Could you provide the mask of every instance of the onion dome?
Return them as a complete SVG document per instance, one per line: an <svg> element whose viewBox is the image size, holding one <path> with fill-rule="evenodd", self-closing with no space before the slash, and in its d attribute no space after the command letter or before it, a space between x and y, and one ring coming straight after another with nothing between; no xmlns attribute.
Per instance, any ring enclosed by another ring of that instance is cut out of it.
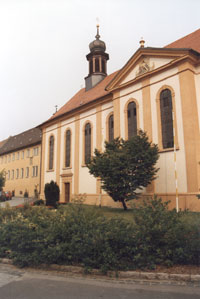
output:
<svg viewBox="0 0 200 299"><path fill-rule="evenodd" d="M104 53L106 49L106 45L105 42L104 42L100 40L99 29L99 25L97 25L97 35L95 36L96 38L96 40L95 40L89 44L89 48L91 53L96 52L103 51Z"/></svg>

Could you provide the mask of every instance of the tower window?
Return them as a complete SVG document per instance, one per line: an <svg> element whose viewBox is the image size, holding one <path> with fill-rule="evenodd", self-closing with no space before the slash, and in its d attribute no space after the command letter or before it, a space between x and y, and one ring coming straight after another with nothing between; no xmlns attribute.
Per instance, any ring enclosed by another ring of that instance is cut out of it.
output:
<svg viewBox="0 0 200 299"><path fill-rule="evenodd" d="M102 72L105 73L106 73L105 66L105 61L106 60L102 59Z"/></svg>
<svg viewBox="0 0 200 299"><path fill-rule="evenodd" d="M89 73L92 74L93 72L93 61L91 59L89 62Z"/></svg>
<svg viewBox="0 0 200 299"><path fill-rule="evenodd" d="M99 70L99 58L95 58L95 72L99 72L100 68Z"/></svg>

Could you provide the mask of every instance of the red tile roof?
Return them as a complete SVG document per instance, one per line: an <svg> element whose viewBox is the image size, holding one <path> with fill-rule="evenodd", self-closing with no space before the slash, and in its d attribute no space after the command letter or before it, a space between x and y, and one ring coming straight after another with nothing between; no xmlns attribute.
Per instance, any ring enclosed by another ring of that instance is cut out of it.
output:
<svg viewBox="0 0 200 299"><path fill-rule="evenodd" d="M182 38L181 38L166 46L164 47L167 48L190 48L198 52L200 52L200 29L199 29L186 36Z"/></svg>
<svg viewBox="0 0 200 299"><path fill-rule="evenodd" d="M108 84L114 77L117 74L118 70L110 75L107 76L107 77L94 87L87 91L86 92L84 87L76 93L71 99L54 114L49 120L52 120L66 113L93 101L109 94L109 92L105 90L105 88Z"/></svg>

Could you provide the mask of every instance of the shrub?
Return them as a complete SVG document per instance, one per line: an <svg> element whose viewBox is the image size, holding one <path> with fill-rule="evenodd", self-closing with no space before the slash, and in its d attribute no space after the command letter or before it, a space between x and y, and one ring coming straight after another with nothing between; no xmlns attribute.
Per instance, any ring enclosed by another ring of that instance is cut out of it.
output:
<svg viewBox="0 0 200 299"><path fill-rule="evenodd" d="M17 209L11 208L0 208L0 257L10 256L14 261L14 263L22 267L51 263L73 265L83 265L88 272L91 268L97 268L105 272L109 270L123 270L139 268L153 268L160 263L169 266L176 264L200 264L200 231L199 224L200 220L189 212L181 212L177 214L175 210L171 211L167 210L168 204L155 197L152 199L146 199L142 205L136 207L132 210L134 221L127 220L121 217L107 218L101 213L101 209L91 206L87 206L80 204L69 204L65 206L59 206L57 210L48 209L44 206L40 206L32 208L28 205Z"/></svg>
<svg viewBox="0 0 200 299"><path fill-rule="evenodd" d="M46 204L47 206L51 206L56 207L59 200L59 196L60 192L59 187L56 182L52 181L50 183L46 183L45 185L44 194L45 192Z"/></svg>
<svg viewBox="0 0 200 299"><path fill-rule="evenodd" d="M200 229L198 226L187 223L183 220L183 213L181 212L177 213L176 210L168 210L168 206L169 202L164 202L155 196L154 198L148 198L138 207L134 206L133 213L136 225L134 235L137 248L134 258L134 262L141 267L148 267L153 268L158 264L165 264L169 266L175 264L199 264L200 248ZM189 212L183 212L186 214Z"/></svg>
<svg viewBox="0 0 200 299"><path fill-rule="evenodd" d="M44 200L40 199L39 199L35 201L34 201L33 205L36 206L40 206L45 204Z"/></svg>

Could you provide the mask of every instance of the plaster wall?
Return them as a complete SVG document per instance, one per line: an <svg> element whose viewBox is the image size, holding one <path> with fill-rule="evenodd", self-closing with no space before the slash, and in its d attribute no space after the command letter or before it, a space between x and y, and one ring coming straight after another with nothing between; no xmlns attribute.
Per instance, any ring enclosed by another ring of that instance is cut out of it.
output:
<svg viewBox="0 0 200 299"><path fill-rule="evenodd" d="M169 75L177 72L177 69L173 69L173 70L165 72L155 78L154 77L150 79L151 89L151 100L152 122L152 134L154 143L158 144L158 125L157 112L156 99L158 96L158 91L164 86L170 86L174 90L175 96L175 100L176 118L177 128L178 148L176 152L177 164L178 184L178 188L179 192L187 192L187 181L186 168L185 151L183 129L182 110L181 103L180 88L178 75L170 77ZM173 151L161 151L159 159L157 165L160 169L158 174L158 178L155 182L156 192L175 192L175 180L174 155ZM165 77L169 76L169 78ZM154 82L157 81L157 83Z"/></svg>
<svg viewBox="0 0 200 299"><path fill-rule="evenodd" d="M60 174L64 174L70 171L71 172L74 174L74 168L75 150L75 124L74 119L70 119L61 123L61 134L60 151L59 149L60 155L60 167L59 172ZM66 142L65 144L66 138L66 131L69 129L71 132L71 150L70 163L70 167L65 167L65 150ZM63 192L62 187L63 187L62 183L62 179L60 175L60 190L61 194ZM72 180L72 190L74 190L74 180Z"/></svg>
<svg viewBox="0 0 200 299"><path fill-rule="evenodd" d="M89 174L88 168L85 166L84 159L84 132L85 126L87 122L90 122L92 130L91 132L92 150L91 149L92 156L96 145L96 111L95 109L91 109L86 112L80 114L80 138L79 159L80 163L79 168L79 193L84 194L84 193L91 194L96 194L96 180L93 176Z"/></svg>
<svg viewBox="0 0 200 299"><path fill-rule="evenodd" d="M196 95L197 102L198 116L198 121L200 120L200 66L197 70L197 74L195 75L195 79ZM200 131L200 123L198 122L198 125Z"/></svg>

